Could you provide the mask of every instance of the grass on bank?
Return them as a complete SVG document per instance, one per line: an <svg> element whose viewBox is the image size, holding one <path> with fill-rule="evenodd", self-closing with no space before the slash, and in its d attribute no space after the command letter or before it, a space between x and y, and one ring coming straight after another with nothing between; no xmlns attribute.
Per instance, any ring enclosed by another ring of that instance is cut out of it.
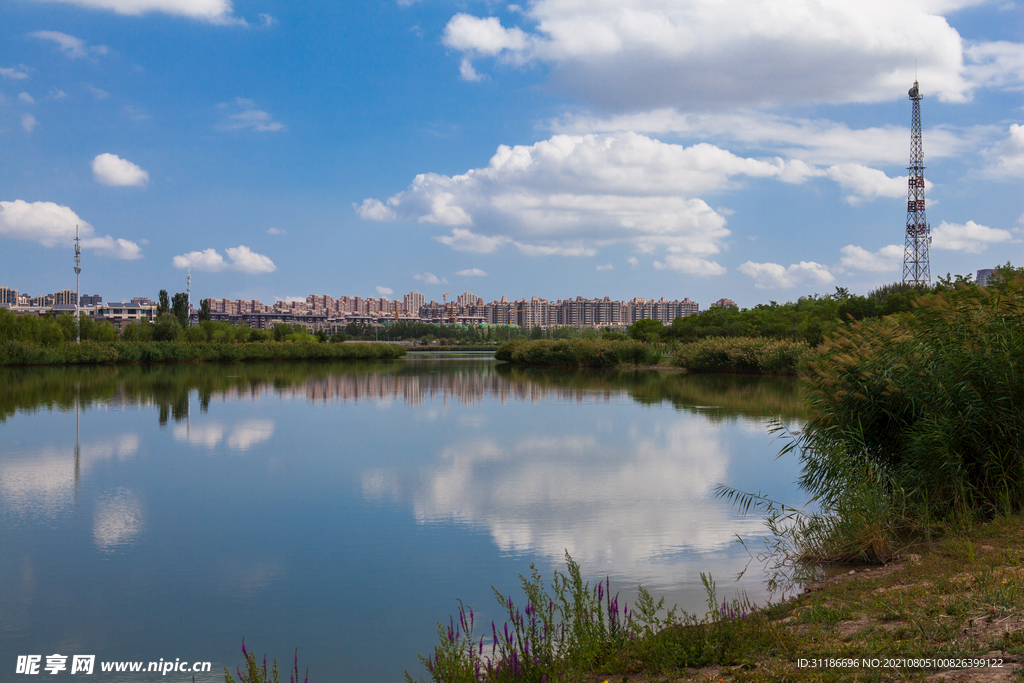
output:
<svg viewBox="0 0 1024 683"><path fill-rule="evenodd" d="M676 346L672 358L672 364L694 372L732 372L758 374L795 374L801 361L811 354L812 349L806 342L783 339L740 337L710 337L701 340Z"/></svg>
<svg viewBox="0 0 1024 683"><path fill-rule="evenodd" d="M578 566L570 560L568 576L556 572L552 591L548 592L537 573L521 578L525 605L521 608L496 589L494 593L507 616L505 623L476 627L472 608L463 605L447 624L438 624L438 642L432 654L421 658L427 680L442 683L481 681L579 682L658 681L729 681L759 683L786 681L922 681L959 667L942 660L1001 659L1003 666L986 672L1006 674L1001 680L1018 680L1024 662L1024 518L1002 517L959 535L951 535L903 561L882 567L847 568L803 594L757 610L742 598L722 600L713 581L704 576L708 608L703 616L668 610L643 590L638 605L620 605L605 581L594 587L581 580ZM843 660L858 666L801 666L801 660Z"/></svg>
<svg viewBox="0 0 1024 683"><path fill-rule="evenodd" d="M147 363L303 360L378 359L397 358L407 353L402 346L379 343L324 343L313 341L299 342L190 343L174 341L129 342L125 341L68 343L50 345L21 341L0 341L0 366Z"/></svg>

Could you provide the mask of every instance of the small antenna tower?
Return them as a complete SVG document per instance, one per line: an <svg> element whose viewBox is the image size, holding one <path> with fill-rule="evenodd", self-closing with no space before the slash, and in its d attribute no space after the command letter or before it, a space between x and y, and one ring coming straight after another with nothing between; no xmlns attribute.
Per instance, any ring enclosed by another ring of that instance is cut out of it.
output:
<svg viewBox="0 0 1024 683"><path fill-rule="evenodd" d="M908 183L908 197L903 274L903 284L922 285L930 285L929 247L931 243L930 226L926 218L925 205L925 189L920 102L923 97L920 92L919 84L916 80L908 93L912 106L911 150Z"/></svg>
<svg viewBox="0 0 1024 683"><path fill-rule="evenodd" d="M75 318L76 332L76 343L80 343L80 275L81 269L80 265L81 259L81 252L79 232L79 227L76 223L75 251L74 262L75 262L74 271L76 274L76 291L75 308L76 314Z"/></svg>

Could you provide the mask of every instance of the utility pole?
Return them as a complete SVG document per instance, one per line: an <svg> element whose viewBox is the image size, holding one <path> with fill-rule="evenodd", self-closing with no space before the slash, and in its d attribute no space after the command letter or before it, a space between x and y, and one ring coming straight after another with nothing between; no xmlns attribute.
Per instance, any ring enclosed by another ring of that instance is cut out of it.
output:
<svg viewBox="0 0 1024 683"><path fill-rule="evenodd" d="M79 231L79 227L76 223L75 252L74 262L75 261L74 271L76 274L76 293L75 308L76 314L75 319L76 339L76 343L80 343L80 275L81 269L80 267L81 253Z"/></svg>
<svg viewBox="0 0 1024 683"><path fill-rule="evenodd" d="M927 220L925 210L925 187L920 104L922 97L917 80L908 93L912 106L911 150L908 183L908 197L903 274L903 284L922 285L930 285L929 247L931 243L930 226Z"/></svg>

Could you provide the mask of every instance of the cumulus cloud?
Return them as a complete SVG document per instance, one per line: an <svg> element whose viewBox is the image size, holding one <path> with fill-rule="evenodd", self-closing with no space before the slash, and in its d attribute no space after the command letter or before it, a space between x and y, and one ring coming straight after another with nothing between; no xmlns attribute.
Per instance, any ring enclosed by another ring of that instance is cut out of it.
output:
<svg viewBox="0 0 1024 683"><path fill-rule="evenodd" d="M91 54L96 55L108 54L109 48L103 45L90 46L83 40L71 35L57 31L44 30L30 33L30 36L55 43L58 49L68 57L74 59L85 58Z"/></svg>
<svg viewBox="0 0 1024 683"><path fill-rule="evenodd" d="M359 205L353 203L353 207L360 216L362 218L366 220L383 221L393 220L398 217L396 213L393 209L376 199L368 198Z"/></svg>
<svg viewBox="0 0 1024 683"><path fill-rule="evenodd" d="M92 163L92 167L94 178L99 183L110 186L145 186L149 180L148 173L137 165L127 160L110 153L103 153L96 156Z"/></svg>
<svg viewBox="0 0 1024 683"><path fill-rule="evenodd" d="M907 195L907 176L890 178L883 171L858 164L843 164L830 167L825 174L847 192L843 200L852 205L856 205L866 200L870 200L879 197L902 197Z"/></svg>
<svg viewBox="0 0 1024 683"><path fill-rule="evenodd" d="M663 142L628 131L617 135L556 136L532 145L500 146L487 166L453 176L430 173L418 175L407 189L382 202L373 198L353 207L365 219L376 220L409 219L450 228L450 233L433 238L457 250L487 253L509 244L530 255L594 255L598 247L623 243L645 253L661 246L678 255L702 257L719 252L728 233L723 215L698 198L698 194L740 187L742 179L771 178L798 183L817 172L804 164L792 164L778 158L767 160L740 157L713 145L701 143L688 147Z"/></svg>
<svg viewBox="0 0 1024 683"><path fill-rule="evenodd" d="M39 121L31 114L26 113L21 116L21 123L22 127L26 132L31 133L39 125Z"/></svg>
<svg viewBox="0 0 1024 683"><path fill-rule="evenodd" d="M667 269L674 270L688 274L703 276L720 275L725 273L726 269L716 262L691 256L669 253L663 261L655 261L653 265L657 269Z"/></svg>
<svg viewBox="0 0 1024 683"><path fill-rule="evenodd" d="M875 252L870 252L860 246L848 245L841 249L843 256L840 263L845 267L860 270L878 272L884 272L898 270L902 262L904 248L897 245L888 245Z"/></svg>
<svg viewBox="0 0 1024 683"><path fill-rule="evenodd" d="M627 263L629 263L631 267L635 269L639 264L639 260L635 257L631 257L627 258Z"/></svg>
<svg viewBox="0 0 1024 683"><path fill-rule="evenodd" d="M62 2L92 9L110 10L123 15L137 16L152 12L158 12L205 21L216 24L232 24L245 25L244 20L234 16L231 0L35 0L39 2Z"/></svg>
<svg viewBox="0 0 1024 683"><path fill-rule="evenodd" d="M286 230L274 227L266 229L266 233L272 235L282 235L286 234Z"/></svg>
<svg viewBox="0 0 1024 683"><path fill-rule="evenodd" d="M1024 125L1012 124L1009 129L1009 136L987 152L992 162L988 170L990 174L996 177L1024 177Z"/></svg>
<svg viewBox="0 0 1024 683"><path fill-rule="evenodd" d="M430 285L447 284L447 280L442 277L440 278L432 273L428 272L421 274L414 274L414 279L418 280Z"/></svg>
<svg viewBox="0 0 1024 683"><path fill-rule="evenodd" d="M87 87L90 92L96 100L103 100L109 96L109 92L93 86L89 85Z"/></svg>
<svg viewBox="0 0 1024 683"><path fill-rule="evenodd" d="M447 24L442 41L462 59L492 58L510 64L544 63L550 66L552 86L611 110L638 110L672 106L695 110L815 102L876 102L901 97L915 77L914 62L918 62L919 77L942 101L968 101L976 88L997 86L1020 79L1018 43L966 43L943 15L972 4L975 0L954 0L942 3L823 0L795 0L785 3L738 0L724 13L716 0L698 0L682 3L671 0L634 0L630 2L559 0L536 0L521 15L529 27L503 26L499 19L458 13Z"/></svg>
<svg viewBox="0 0 1024 683"><path fill-rule="evenodd" d="M758 263L747 261L739 266L738 271L754 279L755 287L759 289L780 288L791 288L806 282L819 285L832 283L835 279L826 267L815 262L802 261L798 264L792 264L787 268L777 263Z"/></svg>
<svg viewBox="0 0 1024 683"><path fill-rule="evenodd" d="M214 249L210 248L173 257L172 264L175 268L192 268L200 271L215 272L226 270L240 271L252 274L275 272L276 266L269 257L254 252L244 245L225 249L227 260Z"/></svg>
<svg viewBox="0 0 1024 683"><path fill-rule="evenodd" d="M284 124L274 120L268 112L258 109L252 100L236 97L233 103L222 103L217 106L219 108L234 112L228 114L227 118L217 125L217 129L222 131L249 130L260 132L276 132L285 130Z"/></svg>
<svg viewBox="0 0 1024 683"><path fill-rule="evenodd" d="M18 68L8 67L0 67L0 76L6 79L15 80L21 80L29 78L28 74Z"/></svg>
<svg viewBox="0 0 1024 683"><path fill-rule="evenodd" d="M20 199L12 202L0 201L0 238L33 241L47 247L63 246L71 248L78 225L82 247L108 257L125 260L142 259L141 247L133 241L105 236L97 236L93 227L68 207L51 202L26 202Z"/></svg>
<svg viewBox="0 0 1024 683"><path fill-rule="evenodd" d="M394 292L392 288L381 286L376 286L376 291L379 296L392 296Z"/></svg>
<svg viewBox="0 0 1024 683"><path fill-rule="evenodd" d="M459 270L456 274L461 276L476 277L484 277L488 275L488 273L478 268Z"/></svg>
<svg viewBox="0 0 1024 683"><path fill-rule="evenodd" d="M18 95L18 101L24 104L34 104L35 102L34 98L27 92L23 92Z"/></svg>
<svg viewBox="0 0 1024 683"><path fill-rule="evenodd" d="M645 112L618 115L568 114L548 122L548 126L556 132L575 134L609 133L631 131L652 135L672 134L711 141L736 142L790 159L799 159L809 164L828 166L847 163L870 164L907 164L908 127L892 125L852 128L847 124L826 119L812 119L779 115L774 113L745 111L709 114L679 111L673 108L662 108ZM963 128L940 125L924 130L929 158L946 158L972 151L992 140L998 129L988 125Z"/></svg>
<svg viewBox="0 0 1024 683"><path fill-rule="evenodd" d="M932 247L937 249L961 251L968 253L979 253L987 249L989 245L1014 241L1012 235L1009 231L981 225L969 220L964 224L951 223L944 221L932 231Z"/></svg>

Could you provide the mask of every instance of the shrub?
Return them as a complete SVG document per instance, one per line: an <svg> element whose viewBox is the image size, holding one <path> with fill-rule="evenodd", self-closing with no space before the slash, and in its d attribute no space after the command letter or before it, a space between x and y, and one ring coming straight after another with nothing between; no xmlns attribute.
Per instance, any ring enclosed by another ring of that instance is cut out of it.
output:
<svg viewBox="0 0 1024 683"><path fill-rule="evenodd" d="M496 359L518 364L587 367L613 367L624 364L637 365L654 365L661 361L661 353L650 344L642 341L630 340L569 339L565 340L514 340L503 343L495 352Z"/></svg>
<svg viewBox="0 0 1024 683"><path fill-rule="evenodd" d="M702 340L677 346L673 356L673 364L695 372L740 372L770 374L788 374L795 373L799 363L811 350L806 342L781 339L734 337L711 337Z"/></svg>

